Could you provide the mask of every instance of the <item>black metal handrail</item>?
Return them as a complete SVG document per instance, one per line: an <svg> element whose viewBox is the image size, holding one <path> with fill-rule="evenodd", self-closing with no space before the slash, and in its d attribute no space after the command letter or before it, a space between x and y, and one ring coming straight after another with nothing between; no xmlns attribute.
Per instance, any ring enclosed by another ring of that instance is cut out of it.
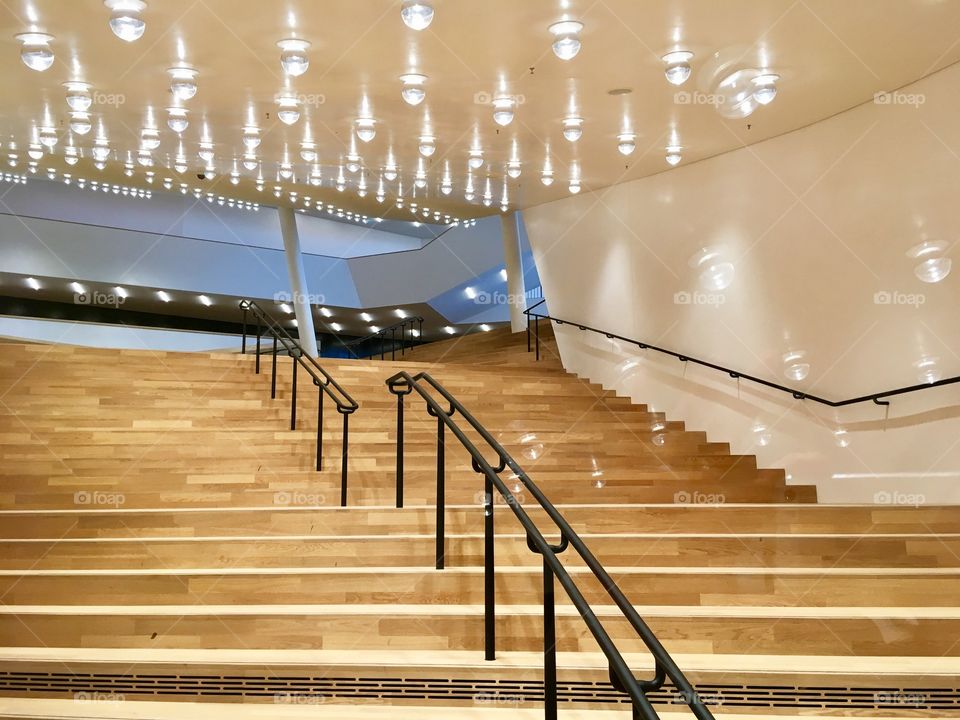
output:
<svg viewBox="0 0 960 720"><path fill-rule="evenodd" d="M796 400L809 400L834 408L869 402L882 406L891 405L883 399L922 390L960 383L960 375L932 382L913 385L838 401L829 400L800 390L782 385L713 363L671 350L565 319L534 313L533 310L543 304L546 299L524 311L527 318L527 351L531 352L531 335L536 348L536 360L540 359L539 319L555 322L559 325L569 325L578 329L604 335L608 339L613 339L636 345L641 349L655 351L676 358L682 362L692 363L728 374L731 378L747 380L778 391L790 394ZM534 319L532 332L530 318Z"/></svg>
<svg viewBox="0 0 960 720"><path fill-rule="evenodd" d="M424 399L428 415L437 418L438 435L437 454L436 569L444 569L445 460L444 449L444 428L449 428L471 456L472 469L485 477L484 514L485 658L495 660L494 487L498 491L526 532L527 544L531 551L542 556L544 587L544 682L545 718L555 720L557 714L556 653L554 579L558 580L607 658L611 682L616 689L630 696L634 718L657 720L658 716L645 693L662 688L668 677L698 720L713 720L713 715L655 635L601 564L566 520L508 452L455 397L427 373L413 375L401 371L386 381L389 391L398 398L397 467L397 507L403 507L403 419L404 397L415 391ZM654 657L655 671L652 680L637 680L622 655L559 558L571 546L590 569ZM508 468L559 529L561 543L555 546L550 544L500 476ZM492 465L452 418L458 413L496 454L496 466ZM433 396L434 392L440 395L447 408Z"/></svg>
<svg viewBox="0 0 960 720"><path fill-rule="evenodd" d="M411 316L404 319L390 326L381 329L367 336L346 343L342 346L347 348L355 358L368 357L378 354L374 352L361 355L351 349L356 346L362 346L366 343L379 338L379 349L380 359L384 361L386 352L385 345L386 333L391 333L390 350L391 360L396 360L397 336L399 330L400 337L399 344L402 358L408 346L407 334L409 329L410 340L408 345L412 348L414 344L412 339L421 337L424 318L417 316Z"/></svg>
<svg viewBox="0 0 960 720"><path fill-rule="evenodd" d="M290 430L296 430L297 390L298 368L303 367L311 377L314 385L318 387L318 405L316 459L316 471L322 471L324 395L329 396L343 418L341 461L341 490L340 503L344 508L347 503L349 428L349 416L359 408L358 404L316 360L305 352L298 342L268 313L254 301L245 299L239 303L243 313L243 336L241 353L246 355L247 343L248 311L257 320L255 373L260 375L261 367L260 355L267 351L272 355L271 400L276 398L278 342L292 359L292 385ZM272 350L264 351L260 348L264 328L273 338Z"/></svg>

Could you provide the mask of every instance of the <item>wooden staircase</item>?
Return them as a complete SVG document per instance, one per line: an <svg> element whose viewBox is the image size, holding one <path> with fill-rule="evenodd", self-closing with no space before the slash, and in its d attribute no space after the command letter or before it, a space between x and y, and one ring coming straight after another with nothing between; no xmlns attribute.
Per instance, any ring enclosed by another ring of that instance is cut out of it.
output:
<svg viewBox="0 0 960 720"><path fill-rule="evenodd" d="M497 510L498 659L483 661L483 484L462 447L447 434L446 570L433 570L437 424L417 399L407 399L405 443L405 509L395 509L396 401L383 382L398 370L428 371L458 397L525 468L596 554L720 717L841 713L874 717L960 715L960 533L960 507L819 506L812 487L787 485L782 470L757 469L754 457L732 455L727 445L563 371L553 351L539 364L526 352L525 337L502 330L421 346L394 362L329 360L322 364L362 406L350 420L349 508L339 506L341 418L328 406L324 424L324 472L313 470L318 394L300 375L297 430L289 431L292 365L280 357L277 400L269 397L269 357L257 377L251 355L152 353L4 343L0 353L0 717L319 717L354 718L542 717L542 582L540 564L506 507ZM561 718L630 717L629 709L608 682L606 662L564 593L558 592ZM651 659L590 573L570 555L567 566L639 676L652 673ZM665 718L693 717L667 687L652 696ZM552 523L524 502L547 536ZM542 323L541 340L550 348L551 331Z"/></svg>

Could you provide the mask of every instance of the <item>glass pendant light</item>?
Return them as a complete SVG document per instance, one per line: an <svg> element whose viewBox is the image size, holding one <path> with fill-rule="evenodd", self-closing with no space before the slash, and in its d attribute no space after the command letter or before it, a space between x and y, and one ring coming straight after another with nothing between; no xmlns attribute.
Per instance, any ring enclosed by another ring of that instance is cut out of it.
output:
<svg viewBox="0 0 960 720"><path fill-rule="evenodd" d="M282 179L289 180L293 175L293 168L291 164L287 162L284 162L279 165L279 175Z"/></svg>
<svg viewBox="0 0 960 720"><path fill-rule="evenodd" d="M421 31L427 28L433 20L434 14L434 10L431 3L426 0L404 0L402 4L401 13L401 17L404 23L410 28L417 31Z"/></svg>
<svg viewBox="0 0 960 720"><path fill-rule="evenodd" d="M568 61L574 58L579 52L581 48L580 34L584 26L580 21L567 20L551 24L548 29L555 36L552 47L555 55L561 60Z"/></svg>
<svg viewBox="0 0 960 720"><path fill-rule="evenodd" d="M554 181L554 175L553 170L545 168L541 174L541 181L543 185L548 187L552 185Z"/></svg>
<svg viewBox="0 0 960 720"><path fill-rule="evenodd" d="M471 169L478 169L482 166L484 162L482 150L478 149L472 149L469 151L468 164Z"/></svg>
<svg viewBox="0 0 960 720"><path fill-rule="evenodd" d="M431 157L436 152L436 138L431 135L424 135L419 138L419 151L422 156L427 157Z"/></svg>
<svg viewBox="0 0 960 720"><path fill-rule="evenodd" d="M55 129L49 127L45 127L40 129L38 137L41 144L50 150L51 150L56 146L58 139Z"/></svg>
<svg viewBox="0 0 960 720"><path fill-rule="evenodd" d="M187 67L174 67L167 70L171 78L171 82L170 89L175 99L182 102L190 99L194 97L198 90L196 79L198 75L198 71Z"/></svg>
<svg viewBox="0 0 960 720"><path fill-rule="evenodd" d="M54 54L49 45L54 39L53 35L35 32L17 34L14 38L22 43L21 54L21 60L27 67L38 72L42 72L50 68L54 61Z"/></svg>
<svg viewBox="0 0 960 720"><path fill-rule="evenodd" d="M507 126L513 121L515 113L515 100L510 97L502 96L493 100L493 105L494 109L493 118L496 123L501 126Z"/></svg>
<svg viewBox="0 0 960 720"><path fill-rule="evenodd" d="M582 131L583 119L578 117L568 117L563 120L563 134L566 139L571 142L576 142L582 137Z"/></svg>
<svg viewBox="0 0 960 720"><path fill-rule="evenodd" d="M300 155L303 160L308 163L312 163L316 161L318 156L314 142L305 141L301 145Z"/></svg>
<svg viewBox="0 0 960 720"><path fill-rule="evenodd" d="M247 151L251 152L257 149L261 142L259 130L256 126L246 126L243 130L242 142Z"/></svg>
<svg viewBox="0 0 960 720"><path fill-rule="evenodd" d="M401 92L401 96L406 103L413 106L419 105L425 98L425 90L423 86L428 79L426 75L415 73L409 73L399 76L403 86Z"/></svg>
<svg viewBox="0 0 960 720"><path fill-rule="evenodd" d="M677 165L682 159L681 150L682 152L682 147L678 145L671 145L666 148L666 154L665 158L666 162L672 166Z"/></svg>
<svg viewBox="0 0 960 720"><path fill-rule="evenodd" d="M208 164L211 163L214 157L214 151L213 144L204 140L200 144L200 148L197 155Z"/></svg>
<svg viewBox="0 0 960 720"><path fill-rule="evenodd" d="M318 164L314 164L309 175L308 180L309 184L316 186L320 186L322 183L322 178L321 169Z"/></svg>
<svg viewBox="0 0 960 720"><path fill-rule="evenodd" d="M665 64L665 76L669 83L676 86L682 85L690 76L692 69L689 62L693 57L693 53L688 51L673 51L663 56L662 59Z"/></svg>
<svg viewBox="0 0 960 720"><path fill-rule="evenodd" d="M392 182L396 180L398 176L398 169L397 165L392 163L388 163L384 168L384 176L388 182Z"/></svg>
<svg viewBox="0 0 960 720"><path fill-rule="evenodd" d="M179 134L185 131L189 125L189 121L187 117L187 109L178 107L171 107L167 109L168 115L167 123L169 128L173 131Z"/></svg>
<svg viewBox="0 0 960 720"><path fill-rule="evenodd" d="M78 151L76 147L71 144L65 148L64 153L64 159L67 164L71 166L75 165L80 159Z"/></svg>
<svg viewBox="0 0 960 720"><path fill-rule="evenodd" d="M92 124L89 113L84 112L72 112L70 115L70 127L72 131L80 135L85 135L89 133L92 128Z"/></svg>
<svg viewBox="0 0 960 720"><path fill-rule="evenodd" d="M362 160L361 160L360 156L354 153L351 153L346 156L347 163L346 164L347 170L351 173L356 173L360 169Z"/></svg>
<svg viewBox="0 0 960 720"><path fill-rule="evenodd" d="M512 179L516 179L520 177L522 170L522 166L520 160L516 159L510 159L507 164L507 175Z"/></svg>
<svg viewBox="0 0 960 720"><path fill-rule="evenodd" d="M112 11L109 23L112 31L119 38L127 42L134 42L143 36L146 25L141 16L142 11L146 8L146 3L142 0L104 0L104 4Z"/></svg>
<svg viewBox="0 0 960 720"><path fill-rule="evenodd" d="M158 148L161 142L159 132L154 128L144 128L141 132L141 146L147 150L154 150Z"/></svg>
<svg viewBox="0 0 960 720"><path fill-rule="evenodd" d="M108 159L110 152L110 150L105 139L97 139L93 147L92 152L95 161L102 163Z"/></svg>
<svg viewBox="0 0 960 720"><path fill-rule="evenodd" d="M618 137L618 150L622 155L627 156L633 153L636 148L636 135L633 133L621 133Z"/></svg>
<svg viewBox="0 0 960 720"><path fill-rule="evenodd" d="M279 109L277 115L282 122L288 125L293 125L300 119L299 101L297 97L292 95L283 95L277 98L277 102Z"/></svg>
<svg viewBox="0 0 960 720"><path fill-rule="evenodd" d="M776 96L777 92L776 82L779 80L779 75L772 73L764 73L754 78L753 83L756 89L754 90L753 97L759 104L764 105L770 104Z"/></svg>
<svg viewBox="0 0 960 720"><path fill-rule="evenodd" d="M249 171L255 170L258 166L259 162L257 158L254 154L250 153L243 154L242 164L245 169Z"/></svg>
<svg viewBox="0 0 960 720"><path fill-rule="evenodd" d="M43 147L37 143L33 143L28 146L27 156L32 160L38 160L42 159L43 155Z"/></svg>
<svg viewBox="0 0 960 720"><path fill-rule="evenodd" d="M91 85L84 82L72 81L62 83L66 90L66 101L71 111L82 112L88 111L92 104L92 98L90 92Z"/></svg>
<svg viewBox="0 0 960 720"><path fill-rule="evenodd" d="M355 131L357 136L362 142L367 143L371 142L376 137L376 121L371 118L358 118L355 123Z"/></svg>
<svg viewBox="0 0 960 720"><path fill-rule="evenodd" d="M296 77L303 75L307 70L309 66L309 59L306 53L312 43L305 40L293 38L289 38L277 42L278 47L282 49L281 58L281 65L287 76Z"/></svg>

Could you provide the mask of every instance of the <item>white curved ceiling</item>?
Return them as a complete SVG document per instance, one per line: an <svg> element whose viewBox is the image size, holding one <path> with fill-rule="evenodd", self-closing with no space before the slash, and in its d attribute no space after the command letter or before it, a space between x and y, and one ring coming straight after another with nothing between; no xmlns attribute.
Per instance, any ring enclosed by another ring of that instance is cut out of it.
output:
<svg viewBox="0 0 960 720"><path fill-rule="evenodd" d="M801 127L871 99L877 91L892 90L960 59L960 3L934 0L598 0L535 0L435 1L435 20L421 33L402 24L398 0L284 0L147 0L145 36L133 43L122 42L108 28L109 11L100 0L8 0L0 5L0 63L0 137L18 162L7 171L25 171L32 134L47 123L58 130L59 143L38 165L80 178L161 190L164 178L207 192L266 205L290 203L290 191L297 192L296 206L322 201L359 214L412 219L408 208L396 209L397 183L387 183L383 205L374 198L379 176L392 156L399 165L405 200L452 217L471 218L498 211L507 162L515 152L522 164L521 177L508 180L510 207L528 207L566 196L571 168L578 168L585 189L593 189L667 170L664 148L675 138L683 147L684 164ZM778 98L746 118L724 118L711 103L722 79L737 71L763 68L781 75ZM191 124L181 137L168 128L166 108L172 104L167 69L182 62L198 70L198 95L184 102ZM63 82L80 79L94 86L93 131L84 137L71 135ZM51 33L56 60L46 72L32 71L18 60L20 45L13 35L30 30ZM553 55L548 25L565 17L584 22L582 52L566 63ZM282 71L276 41L292 35L310 40L310 67L304 75L289 80ZM152 153L156 177L150 186L140 165L129 178L122 171L128 153L137 154L142 128L151 124L160 129L160 147ZM260 167L231 184L228 174L243 153L242 128L253 121L261 130ZM666 83L661 55L678 47L694 52L692 78L679 88ZM399 75L412 70L428 75L426 100L415 108L401 100ZM298 123L288 126L276 120L276 95L287 89L307 100ZM355 190L361 173L345 172L346 190L334 188L340 165L354 146L361 157L369 193L362 199ZM504 128L494 123L489 98L499 92L520 98L514 121ZM298 155L305 137L316 143L324 182L318 187L306 183L310 167ZM484 165L472 173L477 195L472 203L464 200L468 151L475 146L483 149ZM89 152L100 126L114 153L103 171L94 169ZM368 145L357 140L353 128L365 102L378 127L377 136ZM204 163L196 153L206 132L213 144L217 177L198 181ZM570 113L584 118L583 137L575 144L563 139L561 120ZM617 152L617 135L626 128L636 134L637 150L627 158ZM417 138L427 130L437 138L437 152L429 159L420 158ZM558 180L550 187L542 186L539 177L548 153ZM295 178L276 183L277 169L286 156L294 166ZM412 196L414 176L422 159L429 184ZM62 156L70 143L84 156L74 167L66 166ZM439 185L448 166L454 189L448 197L440 194ZM171 167L181 147L190 169L181 174ZM480 202L488 177L495 197L491 208ZM265 190L256 191L256 175L262 174ZM280 200L272 194L275 184L284 188Z"/></svg>

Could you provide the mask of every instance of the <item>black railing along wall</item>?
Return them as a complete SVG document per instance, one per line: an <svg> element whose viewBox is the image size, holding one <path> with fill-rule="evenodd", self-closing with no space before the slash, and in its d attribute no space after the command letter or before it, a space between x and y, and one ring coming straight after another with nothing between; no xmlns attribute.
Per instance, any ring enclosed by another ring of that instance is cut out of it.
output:
<svg viewBox="0 0 960 720"><path fill-rule="evenodd" d="M397 508L403 506L403 413L405 396L417 392L425 402L428 415L437 419L436 569L444 569L445 462L443 433L447 427L469 453L473 470L484 477L484 520L485 658L494 661L496 649L495 626L496 614L494 576L494 487L504 500L526 532L527 544L532 552L542 557L544 589L544 681L545 717L549 720L557 719L557 692L554 582L559 582L607 659L612 686L631 697L634 718L657 720L658 716L645 693L661 689L668 677L698 720L713 720L713 716L672 658L614 581L567 521L514 459L486 429L453 395L427 373L413 375L401 371L386 381L389 391L398 398L397 459ZM637 680L622 655L559 558L570 546L580 556L652 654L655 662L654 678L648 680ZM551 545L499 475L508 469L559 529L560 544ZM458 413L496 455L495 465L488 461L453 418Z"/></svg>
<svg viewBox="0 0 960 720"><path fill-rule="evenodd" d="M811 401L831 407L842 407L867 402L871 402L883 406L889 406L890 402L883 399L886 398L953 384L960 383L960 376L951 377L928 383L917 384L848 399L836 401L824 398L793 388L785 386L713 363L667 349L642 341L625 337L573 321L532 312L547 300L543 300L523 312L527 317L527 349L529 353L535 345L536 359L540 361L540 347L539 320L546 320L554 322L558 325L569 325L580 330L604 335L608 339L614 339L638 346L641 349L650 350L673 357L682 362L691 363L722 372L737 380L743 379L778 391L790 394L794 399Z"/></svg>
<svg viewBox="0 0 960 720"><path fill-rule="evenodd" d="M381 329L365 337L348 342L343 345L355 358L370 357L379 354L381 361L385 359L386 353L390 354L391 360L395 360L398 348L402 358L407 350L417 344L416 340L422 337L422 329L424 318L417 316L412 316L390 326ZM376 348L376 340L379 340L379 348L369 351L371 347ZM390 336L388 346L386 342L388 332Z"/></svg>
<svg viewBox="0 0 960 720"><path fill-rule="evenodd" d="M241 352L246 355L247 345L248 312L256 320L256 333L255 366L257 375L261 370L261 355L268 352L271 356L272 371L271 386L271 398L276 399L277 356L280 351L292 358L292 382L290 430L296 429L298 367L302 367L312 379L314 385L318 387L318 405L316 459L316 471L322 471L323 425L324 395L329 396L343 418L341 461L341 489L340 504L345 507L347 503L349 429L349 416L359 408L358 404L314 358L305 353L299 343L270 315L252 300L242 300L239 305L243 312L243 336ZM261 341L264 330L272 337L272 350L262 350Z"/></svg>

